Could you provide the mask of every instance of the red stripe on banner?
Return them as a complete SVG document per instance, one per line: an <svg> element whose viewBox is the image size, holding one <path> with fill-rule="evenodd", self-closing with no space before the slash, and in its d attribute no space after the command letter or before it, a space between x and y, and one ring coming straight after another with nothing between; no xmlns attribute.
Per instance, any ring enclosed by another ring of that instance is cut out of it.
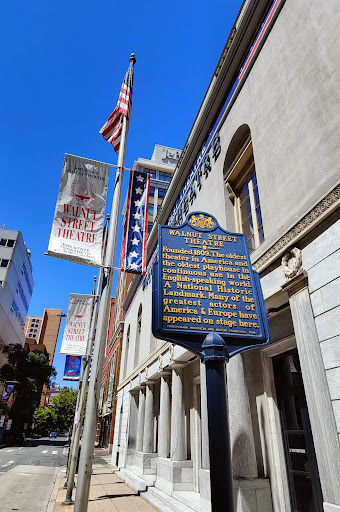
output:
<svg viewBox="0 0 340 512"><path fill-rule="evenodd" d="M142 263L142 274L146 274L146 261L147 235L148 213L149 194L150 184L150 175L148 172L147 177L147 191L146 195L145 216L144 222L143 237L143 244Z"/></svg>
<svg viewBox="0 0 340 512"><path fill-rule="evenodd" d="M110 305L109 321L108 325L107 336L105 352L105 357L109 356L108 355L109 338L111 322L112 310L113 298L111 298Z"/></svg>
<svg viewBox="0 0 340 512"><path fill-rule="evenodd" d="M264 31L265 31L272 16L276 8L276 7L280 0L276 0L276 1L272 8L264 25L261 31L258 36L258 37L250 54L245 64L244 65L242 72L239 77L240 81L242 77L259 43L263 35Z"/></svg>
<svg viewBox="0 0 340 512"><path fill-rule="evenodd" d="M127 209L125 215L124 223L123 236L122 250L121 263L121 270L125 270L126 266L126 251L127 247L129 216L130 216L131 202L132 189L133 177L134 171L130 171L130 178L128 190L127 203Z"/></svg>

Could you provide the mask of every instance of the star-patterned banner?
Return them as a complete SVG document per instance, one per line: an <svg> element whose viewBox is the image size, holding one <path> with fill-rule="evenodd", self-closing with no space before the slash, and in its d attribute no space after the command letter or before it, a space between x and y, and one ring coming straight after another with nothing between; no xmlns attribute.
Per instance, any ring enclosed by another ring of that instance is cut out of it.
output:
<svg viewBox="0 0 340 512"><path fill-rule="evenodd" d="M150 178L150 174L135 171L131 171L127 200L127 207L125 217L122 248L121 269L126 271L145 274L146 272L146 254L147 232L148 202L149 198Z"/></svg>

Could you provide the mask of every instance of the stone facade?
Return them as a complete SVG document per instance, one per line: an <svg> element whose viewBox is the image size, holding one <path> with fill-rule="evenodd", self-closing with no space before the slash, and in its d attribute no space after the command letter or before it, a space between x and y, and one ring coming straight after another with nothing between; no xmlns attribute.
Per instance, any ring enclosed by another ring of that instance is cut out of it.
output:
<svg viewBox="0 0 340 512"><path fill-rule="evenodd" d="M227 374L235 508L236 512L288 512L301 509L332 512L340 508L340 363L340 306L339 291L340 275L339 164L338 125L340 100L338 69L339 47L336 41L340 13L335 0L328 2L281 0L275 2L248 0L243 6L228 40L184 148L157 220L161 224L179 225L190 211L205 211L215 216L222 227L229 231L243 231L247 236L253 267L259 272L270 326L271 342L268 346L234 356L227 365ZM152 296L152 264L157 243L157 226L153 227L148 240L149 266L145 277L134 276L127 292L122 358L112 459L123 478L159 508L187 511L210 510L209 452L204 367L193 353L153 337L151 332ZM136 360L136 328L141 304L143 313Z"/></svg>

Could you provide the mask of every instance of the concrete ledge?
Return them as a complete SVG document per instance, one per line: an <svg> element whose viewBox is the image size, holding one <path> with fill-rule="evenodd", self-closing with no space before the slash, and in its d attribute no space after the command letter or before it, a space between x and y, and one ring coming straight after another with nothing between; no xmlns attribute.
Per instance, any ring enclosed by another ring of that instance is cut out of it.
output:
<svg viewBox="0 0 340 512"><path fill-rule="evenodd" d="M193 461L174 461L164 458L157 458L156 487L170 494L174 491L193 491Z"/></svg>
<svg viewBox="0 0 340 512"><path fill-rule="evenodd" d="M333 504L324 502L323 504L324 512L340 512L340 506Z"/></svg>

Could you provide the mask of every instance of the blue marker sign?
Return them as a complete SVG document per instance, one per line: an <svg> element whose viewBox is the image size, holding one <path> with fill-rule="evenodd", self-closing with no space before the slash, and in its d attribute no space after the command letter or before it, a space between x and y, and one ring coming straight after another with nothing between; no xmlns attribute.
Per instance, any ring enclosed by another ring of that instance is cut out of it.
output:
<svg viewBox="0 0 340 512"><path fill-rule="evenodd" d="M153 332L156 337L177 343L202 355L201 343L209 333L216 333L223 337L228 348L229 357L239 352L269 342L269 329L258 274L252 270L245 234L227 232L220 227L213 216L202 212L196 212L189 215L183 225L174 227L170 226L159 226L159 247L158 262L154 264L153 281Z"/></svg>

